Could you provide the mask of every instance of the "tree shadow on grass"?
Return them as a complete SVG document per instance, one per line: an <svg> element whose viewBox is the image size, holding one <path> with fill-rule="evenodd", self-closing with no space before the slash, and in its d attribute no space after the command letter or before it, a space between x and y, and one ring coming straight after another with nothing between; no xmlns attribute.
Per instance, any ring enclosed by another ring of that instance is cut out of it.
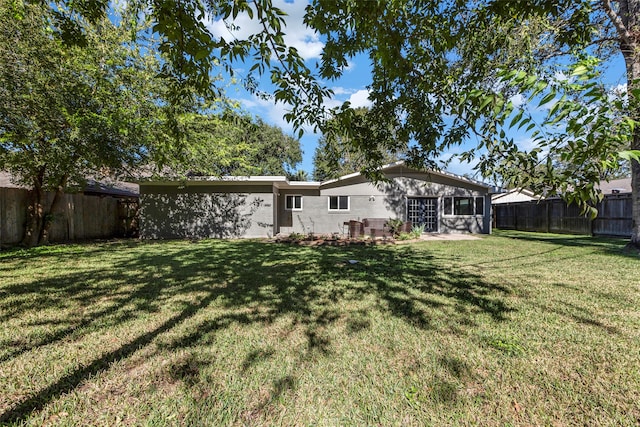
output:
<svg viewBox="0 0 640 427"><path fill-rule="evenodd" d="M293 327L302 328L307 345L300 359L331 356L332 342L322 329L346 317L340 304L372 297L376 302L375 308L422 329L436 328L432 321L435 312L451 306L457 307L457 320L463 324L473 324L475 316L488 316L495 322L504 321L511 308L503 300L510 291L507 287L484 281L481 276L451 267L445 262L434 258L425 248L393 247L306 248L249 241L204 241L193 243L137 244L124 248L108 243L88 251L83 257L107 257L116 249L120 250L109 268L66 273L0 289L0 317L25 318L36 311L60 307L61 318L52 321L64 326L43 334L32 342L8 345L8 350L0 358L0 363L74 337L77 341L94 331L106 332L117 325L154 315L167 317L163 322L117 348L76 368L61 378L25 399L14 403L0 415L0 423L20 422L64 394L73 390L86 380L108 369L114 363L128 358L171 330L172 339L155 342L159 349L182 349L208 342L215 333L232 325L267 325L282 317L295 319ZM296 384L295 373L290 373L274 383L272 401ZM242 365L247 370L258 361L271 357L269 352L259 351L247 355ZM182 327L199 313L213 308L217 314L203 317L187 328ZM368 327L367 321L361 319L352 329L353 333ZM85 311L69 320L69 309L76 311L80 306ZM350 259L359 260L356 264L349 264Z"/></svg>
<svg viewBox="0 0 640 427"><path fill-rule="evenodd" d="M631 253L625 251L625 246L628 242L628 239L611 237L600 237L568 235L547 234L532 232L513 231L501 230L497 233L497 237L514 239L518 240L555 245L559 247L575 247L592 249L594 253L599 253L619 257L633 258L637 259L639 255Z"/></svg>

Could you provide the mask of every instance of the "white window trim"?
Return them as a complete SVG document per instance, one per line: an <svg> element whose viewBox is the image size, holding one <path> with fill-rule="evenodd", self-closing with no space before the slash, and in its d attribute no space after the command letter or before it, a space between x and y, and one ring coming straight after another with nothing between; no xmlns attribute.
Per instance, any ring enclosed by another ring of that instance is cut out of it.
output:
<svg viewBox="0 0 640 427"><path fill-rule="evenodd" d="M286 194L285 197L285 210L290 211L302 211L303 209L303 195L299 194ZM289 208L287 206L287 198L289 197L300 197L300 208L295 208L295 203L293 203L293 207Z"/></svg>
<svg viewBox="0 0 640 427"><path fill-rule="evenodd" d="M350 196L346 195L331 195L327 197L327 201L328 211L331 212L349 212L350 210ZM336 209L332 209L331 206L331 202L330 202L332 197L338 197L336 198L342 197L346 197L347 199L347 209L340 209L339 207L340 203L338 198L338 208Z"/></svg>

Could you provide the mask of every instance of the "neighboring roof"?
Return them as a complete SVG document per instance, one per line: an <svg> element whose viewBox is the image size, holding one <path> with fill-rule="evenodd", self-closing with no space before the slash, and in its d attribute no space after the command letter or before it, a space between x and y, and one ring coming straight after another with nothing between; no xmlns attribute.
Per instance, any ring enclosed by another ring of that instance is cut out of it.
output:
<svg viewBox="0 0 640 427"><path fill-rule="evenodd" d="M532 191L527 189L519 188L515 188L507 191L492 195L492 204L507 203L521 201L539 200L544 197L537 195Z"/></svg>
<svg viewBox="0 0 640 427"><path fill-rule="evenodd" d="M3 171L0 171L0 188L27 188L23 186L16 184L11 181L11 174L7 172Z"/></svg>
<svg viewBox="0 0 640 427"><path fill-rule="evenodd" d="M139 197L139 184L120 181L102 181L88 180L84 192L86 194L100 194L125 197Z"/></svg>
<svg viewBox="0 0 640 427"><path fill-rule="evenodd" d="M139 185L135 183L111 180L107 180L97 181L89 178L83 192L87 194L109 195L123 197L139 197ZM18 188L27 189L27 186L16 184L11 181L12 175L8 172L4 171L0 171L0 188Z"/></svg>
<svg viewBox="0 0 640 427"><path fill-rule="evenodd" d="M598 186L598 187L603 194L609 194L630 193L632 192L631 185L631 178L630 178L615 179L617 180L601 181Z"/></svg>

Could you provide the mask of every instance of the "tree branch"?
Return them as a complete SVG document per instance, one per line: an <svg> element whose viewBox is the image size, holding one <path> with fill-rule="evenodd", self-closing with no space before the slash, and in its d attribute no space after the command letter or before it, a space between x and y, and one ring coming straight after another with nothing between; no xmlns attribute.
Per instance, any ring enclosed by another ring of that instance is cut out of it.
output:
<svg viewBox="0 0 640 427"><path fill-rule="evenodd" d="M635 43L632 38L631 34L627 28L624 24L620 16L616 12L613 8L610 0L600 0L605 13L610 19L616 29L622 40L628 47L635 47Z"/></svg>

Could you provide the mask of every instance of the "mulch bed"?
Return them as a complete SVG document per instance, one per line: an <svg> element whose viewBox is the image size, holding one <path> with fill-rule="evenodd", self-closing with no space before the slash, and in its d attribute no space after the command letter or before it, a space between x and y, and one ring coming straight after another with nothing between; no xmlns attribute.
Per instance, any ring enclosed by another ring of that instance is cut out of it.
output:
<svg viewBox="0 0 640 427"><path fill-rule="evenodd" d="M278 237L273 240L273 242L293 245L306 246L364 246L387 245L393 245L397 243L393 238L379 239L363 239L341 238L333 239L335 238L294 239L287 237Z"/></svg>

